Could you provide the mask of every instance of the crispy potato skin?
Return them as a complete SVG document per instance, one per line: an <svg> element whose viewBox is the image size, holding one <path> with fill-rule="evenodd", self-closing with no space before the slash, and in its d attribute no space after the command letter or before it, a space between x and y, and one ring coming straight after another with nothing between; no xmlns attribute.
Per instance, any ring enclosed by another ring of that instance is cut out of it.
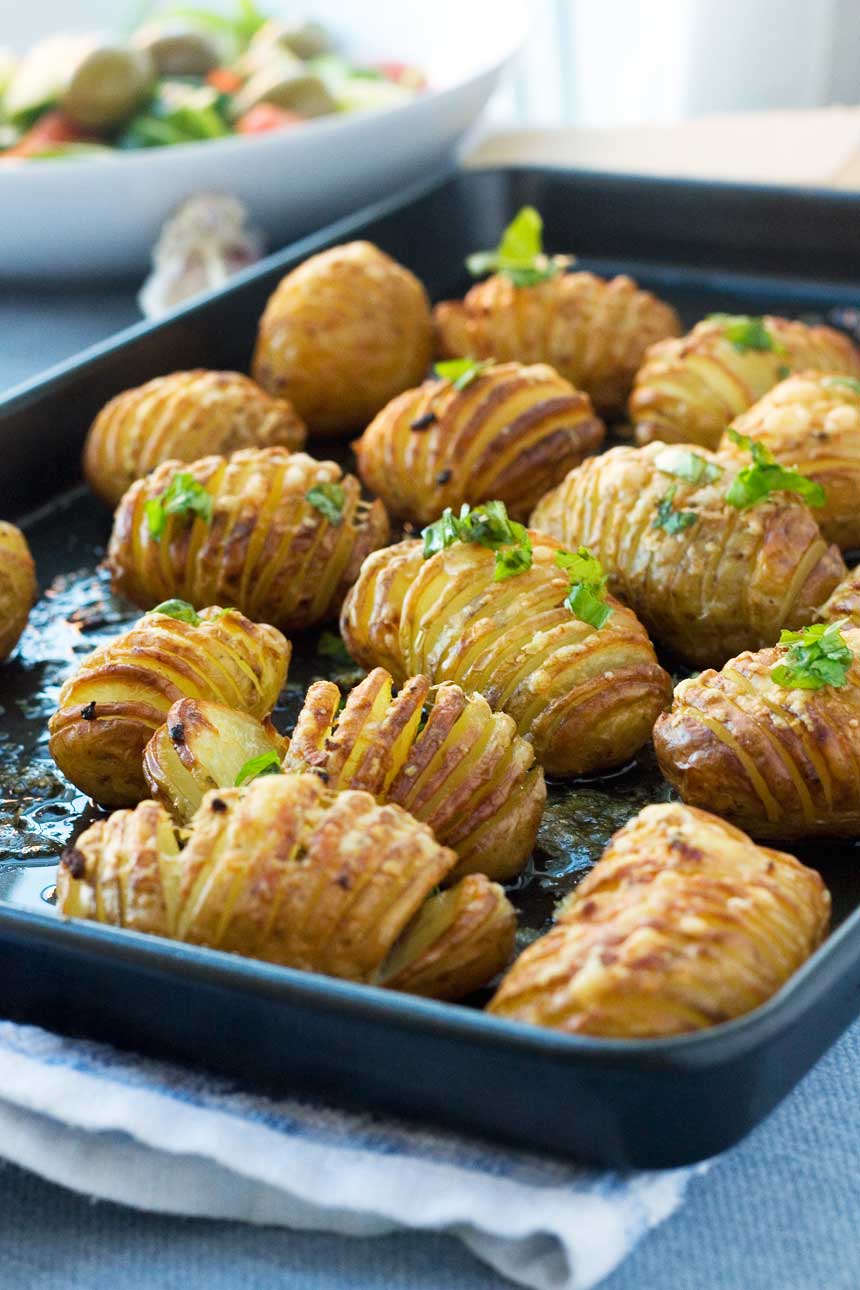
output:
<svg viewBox="0 0 860 1290"><path fill-rule="evenodd" d="M659 342L650 349L636 377L628 409L640 444L652 441L696 443L715 450L725 429L789 373L806 369L855 376L860 375L860 353L844 333L825 326L813 326L768 315L763 321L777 348L739 352L725 336L720 322L704 320L683 337Z"/></svg>
<svg viewBox="0 0 860 1290"><path fill-rule="evenodd" d="M721 671L708 670L676 687L673 708L657 721L653 738L662 772L684 799L694 805L706 805L758 837L793 838L815 835L857 836L860 829L860 628L845 629L844 638L855 655L845 687L827 687L814 691L782 688L769 675L786 651L784 646L741 655L729 661Z"/></svg>
<svg viewBox="0 0 860 1290"><path fill-rule="evenodd" d="M313 775L264 775L245 787L208 792L191 823L187 845L181 851L170 817L158 803L144 800L134 811L119 811L83 833L58 871L58 908L61 915L87 918L254 957L286 966L369 983L387 983L389 955L398 971L390 983L404 989L411 972L422 991L432 992L436 981L444 997L459 997L501 969L510 953L513 910L485 877L468 877L465 898L453 887L451 917L420 918L427 897L457 862L454 853L436 842L431 831L394 804L379 806L368 793L350 791L333 794ZM476 919L475 911L491 894L502 912Z"/></svg>
<svg viewBox="0 0 860 1290"><path fill-rule="evenodd" d="M620 1038L658 1037L699 1030L742 1015L765 1002L790 978L823 939L829 921L830 897L819 875L787 854L758 847L746 835L710 814L675 803L648 806L614 836L602 858L567 902L555 926L523 952L506 975L488 1010L498 1016L575 1033Z"/></svg>
<svg viewBox="0 0 860 1290"><path fill-rule="evenodd" d="M390 673L378 667L350 693L340 714L341 693L335 684L323 680L311 685L296 725L284 764L287 770L316 772L331 789L363 789L381 801L395 802L432 828L437 840L457 851L459 862L448 880L476 871L502 881L519 872L533 848L546 797L544 778L530 743L518 736L512 717L493 712L482 695L465 695L459 686L446 682L433 689L427 676L411 677L395 697ZM424 709L427 719L419 730Z"/></svg>
<svg viewBox="0 0 860 1290"><path fill-rule="evenodd" d="M563 273L533 286L517 287L504 275L494 275L471 288L462 301L445 301L434 307L437 353L449 357L469 356L527 363L548 363L579 389L586 391L600 415L614 415L622 409L636 372L649 345L680 333L680 322L673 308L623 275L606 280L588 272Z"/></svg>
<svg viewBox="0 0 860 1290"><path fill-rule="evenodd" d="M250 617L287 630L304 629L336 615L348 586L354 581L365 555L388 541L389 527L385 508L377 500L369 506L361 501L359 481L352 475L343 475L339 466L280 448L242 450L228 457L210 456L186 465L171 460L128 489L117 510L107 555L114 590L145 608L177 596L198 608L214 603L235 605ZM212 500L212 522L182 514L170 515L160 539L153 538L146 519L146 501L161 496L181 469L205 488ZM306 499L308 491L324 482L338 483L344 489L345 501L341 521L334 525Z"/></svg>
<svg viewBox="0 0 860 1290"><path fill-rule="evenodd" d="M818 612L817 617L825 621L834 621L847 619L851 626L860 627L860 564L847 574Z"/></svg>
<svg viewBox="0 0 860 1290"><path fill-rule="evenodd" d="M142 756L148 740L163 723L172 704L184 696L220 702L262 719L274 706L286 678L291 646L274 627L251 622L236 610L225 613L214 606L201 612L202 622L196 627L159 613L147 614L129 631L92 653L61 687L57 711L49 723L51 755L64 775L87 795L105 806L133 804L146 795L147 787L142 768Z"/></svg>
<svg viewBox="0 0 860 1290"><path fill-rule="evenodd" d="M783 627L794 629L807 624L846 571L837 548L826 545L810 508L796 495L780 492L743 511L725 502L725 493L739 466L695 445L695 453L723 471L713 482L693 484L665 473L655 464L678 450L656 442L643 448L618 447L581 465L537 505L530 523L570 545L584 543L599 558L610 577L610 588L639 615L651 634L696 666L720 665L736 653L774 643ZM674 485L673 508L697 514L696 524L676 534L654 526L659 502Z"/></svg>
<svg viewBox="0 0 860 1290"><path fill-rule="evenodd" d="M92 424L84 447L83 470L91 489L113 508L133 482L167 460L194 461L210 453L229 454L242 448L280 446L294 451L304 447L306 427L287 400L272 398L250 379L238 373L198 369L167 374L118 395L105 406Z"/></svg>
<svg viewBox="0 0 860 1290"><path fill-rule="evenodd" d="M508 713L546 771L561 776L585 774L622 765L648 741L653 723L671 694L671 682L657 662L649 638L634 613L612 600L613 614L600 632L573 616L564 603L569 589L569 578L554 565L558 542L532 531L533 565L528 571L500 582L494 581L494 552L473 544L457 543L424 561L420 541L405 542L370 556L344 604L340 628L353 657L363 665L384 664L400 682L410 675L426 675L434 684L449 681L483 695L494 710Z"/></svg>
<svg viewBox="0 0 860 1290"><path fill-rule="evenodd" d="M253 363L253 375L260 385L274 395L288 398L315 433L340 434L363 428L391 398L422 380L432 356L432 329L429 302L423 286L413 274L369 242L357 241L316 254L286 276L275 290L261 319Z"/></svg>
<svg viewBox="0 0 860 1290"><path fill-rule="evenodd" d="M823 486L826 493L826 505L813 511L824 536L845 550L860 547L860 391L836 377L816 372L803 372L779 383L733 423L734 430L764 445L782 465L794 467ZM748 452L732 441L727 432L719 444L719 452L743 463L748 462Z"/></svg>
<svg viewBox="0 0 860 1290"><path fill-rule="evenodd" d="M448 506L459 508L464 501L473 504L492 499L502 500L513 517L524 518L540 497L601 444L606 428L593 412L591 401L544 363L531 366L510 363L495 365L459 392L448 381L432 380L395 398L377 416L354 446L359 474L368 489L381 498L390 514L419 523L430 523Z"/></svg>
<svg viewBox="0 0 860 1290"><path fill-rule="evenodd" d="M5 521L0 521L0 662L6 659L15 647L25 626L38 593L35 565L25 537L17 527Z"/></svg>

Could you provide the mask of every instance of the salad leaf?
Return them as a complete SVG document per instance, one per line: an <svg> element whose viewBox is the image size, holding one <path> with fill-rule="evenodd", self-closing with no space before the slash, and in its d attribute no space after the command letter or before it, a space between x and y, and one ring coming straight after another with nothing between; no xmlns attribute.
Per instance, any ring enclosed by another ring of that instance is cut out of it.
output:
<svg viewBox="0 0 860 1290"><path fill-rule="evenodd" d="M695 524L698 518L697 514L692 511L679 511L674 508L674 499L678 485L672 485L659 501L652 527L660 529L672 535L680 533Z"/></svg>
<svg viewBox="0 0 860 1290"><path fill-rule="evenodd" d="M798 494L812 507L822 507L826 501L826 492L822 485L808 478L793 468L780 466L766 446L729 428L728 435L732 442L749 451L752 456L752 464L741 469L726 492L726 501L738 509L747 509L777 491L786 491Z"/></svg>
<svg viewBox="0 0 860 1290"><path fill-rule="evenodd" d="M570 257L549 257L543 252L542 239L543 221L538 211L533 206L524 206L506 228L496 249L476 252L466 258L466 268L475 277L497 272L508 278L515 286L530 286L554 277L572 262Z"/></svg>
<svg viewBox="0 0 860 1290"><path fill-rule="evenodd" d="M782 662L771 669L771 678L783 688L810 690L817 690L827 686L842 688L847 682L847 675L854 656L841 633L847 619L828 624L819 623L796 632L782 630L779 644L789 646Z"/></svg>
<svg viewBox="0 0 860 1290"><path fill-rule="evenodd" d="M612 607L605 602L605 591L608 579L598 559L584 546L580 546L577 552L558 551L555 558L556 565L567 573L570 580L570 590L564 602L574 616L600 630L612 615Z"/></svg>
<svg viewBox="0 0 860 1290"><path fill-rule="evenodd" d="M341 523L346 499L345 490L341 484L333 481L324 481L313 486L305 495L307 501L325 517L332 525L337 526Z"/></svg>
<svg viewBox="0 0 860 1290"><path fill-rule="evenodd" d="M236 777L234 786L238 787L262 775L281 773L281 765L278 753L275 748L250 759L243 764Z"/></svg>
<svg viewBox="0 0 860 1290"><path fill-rule="evenodd" d="M689 449L673 446L659 453L654 460L655 467L660 472L694 484L714 482L723 473L722 468Z"/></svg>
<svg viewBox="0 0 860 1290"><path fill-rule="evenodd" d="M743 354L751 350L758 351L771 351L782 354L786 352L784 347L768 331L763 318L744 315L733 315L721 313L708 314L708 321L716 322L721 325L723 334L739 353Z"/></svg>
<svg viewBox="0 0 860 1290"><path fill-rule="evenodd" d="M508 517L505 505L500 501L490 501L473 509L466 503L462 505L459 516L455 516L451 508L446 508L439 520L422 530L424 560L458 541L480 545L495 551L494 581L500 581L526 571L531 567L533 555L531 541L526 528Z"/></svg>
<svg viewBox="0 0 860 1290"><path fill-rule="evenodd" d="M198 518L207 525L211 522L213 505L212 499L206 489L187 472L178 472L166 490L156 497L145 502L145 518L150 535L157 541L162 537L169 515L181 515L193 519Z"/></svg>
<svg viewBox="0 0 860 1290"><path fill-rule="evenodd" d="M196 627L202 620L190 603L180 599L170 599L161 603L148 612L162 614Z"/></svg>
<svg viewBox="0 0 860 1290"><path fill-rule="evenodd" d="M467 357L454 359L441 361L434 364L434 373L439 379L449 382L455 390L461 391L491 367L494 359L477 360Z"/></svg>

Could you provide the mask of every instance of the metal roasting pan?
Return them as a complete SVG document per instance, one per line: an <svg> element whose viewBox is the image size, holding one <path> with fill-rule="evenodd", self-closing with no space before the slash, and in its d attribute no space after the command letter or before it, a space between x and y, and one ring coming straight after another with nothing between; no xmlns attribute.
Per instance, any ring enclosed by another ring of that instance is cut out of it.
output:
<svg viewBox="0 0 860 1290"><path fill-rule="evenodd" d="M101 405L118 391L167 371L195 366L247 369L259 314L280 276L313 252L340 241L367 237L411 267L435 300L464 290L464 254L495 243L502 227L523 203L536 204L544 217L548 250L577 252L581 265L602 272L626 271L676 304L688 325L712 310L822 317L853 325L860 305L860 199L847 195L522 168L454 174L364 210L276 254L164 322L133 327L0 399L0 514L22 519L35 553L43 593L17 655L0 672L0 1015L200 1065L271 1092L295 1091L456 1128L534 1149L622 1166L671 1167L730 1147L771 1111L860 1010L860 853L845 840L794 851L821 870L834 895L833 931L819 951L773 1000L744 1018L692 1035L665 1040L617 1041L568 1036L487 1017L478 1007L435 1003L102 926L60 921L50 903L57 853L93 815L94 808L58 777L47 752L45 725L61 681L76 660L138 615L112 599L98 567L111 518L80 486L79 455L86 428ZM647 802L669 797L648 751L623 772L588 782L554 785L535 857L511 893L520 912L522 944L548 925L555 904L600 853L610 833ZM288 729L309 679L332 672L312 633L297 642L289 684L275 718ZM310 452L332 456L331 441L310 442Z"/></svg>

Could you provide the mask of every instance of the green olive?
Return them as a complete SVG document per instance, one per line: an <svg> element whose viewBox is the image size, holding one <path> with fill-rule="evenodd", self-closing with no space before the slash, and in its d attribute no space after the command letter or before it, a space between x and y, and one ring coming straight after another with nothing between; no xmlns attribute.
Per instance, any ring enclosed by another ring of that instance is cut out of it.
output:
<svg viewBox="0 0 860 1290"><path fill-rule="evenodd" d="M279 61L264 67L250 78L235 97L233 105L234 116L239 117L261 102L266 102L297 113L304 117L313 117L333 113L337 108L337 103L321 78L305 71L297 72L284 67Z"/></svg>
<svg viewBox="0 0 860 1290"><path fill-rule="evenodd" d="M284 24L278 36L278 43L287 48L303 60L315 58L331 51L331 43L325 29L318 23L307 20L293 25Z"/></svg>
<svg viewBox="0 0 860 1290"><path fill-rule="evenodd" d="M76 68L60 102L63 110L82 127L99 130L113 128L123 123L144 103L150 92L155 73L151 57L145 50L104 46L90 52Z"/></svg>
<svg viewBox="0 0 860 1290"><path fill-rule="evenodd" d="M220 63L218 47L205 33L189 27L152 23L138 29L132 39L133 47L146 51L152 59L158 77L183 76L204 76Z"/></svg>

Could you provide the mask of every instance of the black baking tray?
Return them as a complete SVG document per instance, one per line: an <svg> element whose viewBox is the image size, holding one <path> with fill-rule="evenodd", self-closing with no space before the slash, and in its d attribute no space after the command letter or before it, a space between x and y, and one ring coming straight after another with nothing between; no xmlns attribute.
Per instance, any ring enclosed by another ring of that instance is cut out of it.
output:
<svg viewBox="0 0 860 1290"><path fill-rule="evenodd" d="M671 1166L703 1158L730 1146L767 1115L860 1010L860 859L852 842L818 843L801 857L819 866L834 895L834 929L821 949L768 1004L743 1018L693 1035L664 1040L614 1041L564 1035L503 1021L472 1008L425 1001L97 925L60 921L48 905L56 853L87 815L83 802L51 773L43 724L63 671L129 613L109 600L95 567L110 519L79 487L79 453L88 422L109 396L155 375L194 365L247 368L261 308L282 274L316 250L347 239L368 237L419 273L434 300L463 290L462 258L471 250L495 244L501 228L522 204L534 203L544 216L548 249L577 252L583 268L631 274L675 303L687 324L714 310L781 313L856 325L860 303L860 201L850 195L520 168L462 173L361 212L271 257L163 323L140 324L0 400L0 509L6 517L24 516L46 594L35 611L21 651L0 676L0 969L0 1009L6 1016L185 1060L272 1091L294 1091L472 1131L518 1145L620 1166ZM585 872L614 828L647 801L669 796L647 751L620 775L550 789L550 804L533 863L512 891L525 941L546 926L554 903ZM288 717L319 662L313 641L300 642L281 716ZM328 456L330 440L310 447Z"/></svg>

